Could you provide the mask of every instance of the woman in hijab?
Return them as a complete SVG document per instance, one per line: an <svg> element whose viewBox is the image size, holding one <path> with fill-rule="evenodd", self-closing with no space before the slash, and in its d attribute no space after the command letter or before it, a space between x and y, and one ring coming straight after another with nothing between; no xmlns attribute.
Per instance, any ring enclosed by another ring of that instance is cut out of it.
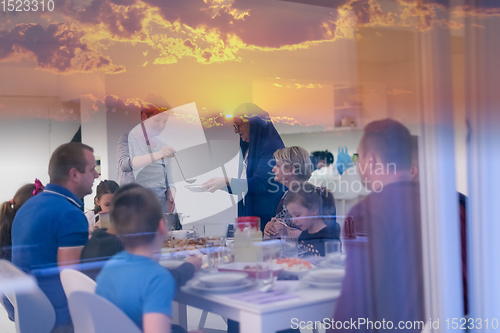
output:
<svg viewBox="0 0 500 333"><path fill-rule="evenodd" d="M239 169L239 178L213 178L201 185L206 191L214 192L221 189L238 195L238 216L255 216L260 217L262 231L265 223L275 216L277 207L284 192L282 187L274 179L273 169L275 162L273 155L276 150L285 147L282 140L270 119L269 114L253 103L244 103L237 108L233 117L233 125L235 133L240 135L240 147L242 152Z"/></svg>

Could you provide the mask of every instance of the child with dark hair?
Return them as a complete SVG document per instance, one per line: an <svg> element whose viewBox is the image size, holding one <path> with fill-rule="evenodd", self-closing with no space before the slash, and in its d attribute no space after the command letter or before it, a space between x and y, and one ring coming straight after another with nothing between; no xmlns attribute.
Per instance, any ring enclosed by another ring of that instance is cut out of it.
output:
<svg viewBox="0 0 500 333"><path fill-rule="evenodd" d="M120 238L118 237L115 225L114 220L110 218L110 226L106 229L99 229L94 232L92 237L82 249L80 261L82 264L82 271L90 277L95 280L100 272L106 261L118 253L125 249ZM201 268L201 258L194 256L187 257L184 263L175 268L168 269L174 278L177 289L184 285L187 281L193 277L195 272ZM120 187L115 193L116 197L127 191L136 188L143 188L138 183L131 183Z"/></svg>
<svg viewBox="0 0 500 333"><path fill-rule="evenodd" d="M89 234L92 234L93 231L99 228L99 213L108 213L110 208L113 195L119 188L119 185L115 181L111 180L102 180L98 185L96 189L96 195L94 199L94 209L89 211L85 215L89 224Z"/></svg>
<svg viewBox="0 0 500 333"><path fill-rule="evenodd" d="M14 196L11 200L5 202L0 205L0 259L11 261L12 250L11 252L12 242L11 233L13 221L16 214L20 207L29 199L43 191L44 187L38 179L35 179L35 183L26 184L17 190Z"/></svg>
<svg viewBox="0 0 500 333"><path fill-rule="evenodd" d="M121 240L118 238L114 222L110 221L109 228L101 228L94 231L92 236L83 248L81 253L80 260L81 264L100 261L106 261L119 252L123 251L123 246ZM101 270L103 265L97 265L84 265L83 271L90 277L95 280ZM118 188L113 195L119 195L130 189L141 187L141 186L135 183L131 183ZM109 205L108 210L109 212L110 207Z"/></svg>
<svg viewBox="0 0 500 333"><path fill-rule="evenodd" d="M298 190L289 192L285 198L284 203L292 217L294 223L302 232L297 241L307 250L309 254L317 256L324 256L325 252L324 243L330 239L340 239L340 226L336 221L336 210L333 193L324 188L318 188L309 183L304 183Z"/></svg>
<svg viewBox="0 0 500 333"><path fill-rule="evenodd" d="M26 201L43 191L44 187L40 180L36 179L34 183L27 184L18 189L12 199L1 204L0 207L0 259L11 261L12 257L12 242L11 233L13 221L16 214L20 207L23 206ZM14 308L8 299L2 294L0 301L7 311L10 320L14 322Z"/></svg>
<svg viewBox="0 0 500 333"><path fill-rule="evenodd" d="M131 318L144 333L157 332L171 332L170 318L172 314L171 304L175 293L176 284L171 274L153 259L154 254L159 252L168 234L168 226L163 217L162 207L157 197L151 190L138 186L122 192L114 197L110 213L116 229L117 233L123 241L125 250L119 253L107 262L97 279L96 293L112 302Z"/></svg>

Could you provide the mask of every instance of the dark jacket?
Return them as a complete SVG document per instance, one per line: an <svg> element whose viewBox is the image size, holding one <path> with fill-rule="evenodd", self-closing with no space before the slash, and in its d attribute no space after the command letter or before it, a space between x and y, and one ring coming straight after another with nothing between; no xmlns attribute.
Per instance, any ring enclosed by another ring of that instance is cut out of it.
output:
<svg viewBox="0 0 500 333"><path fill-rule="evenodd" d="M240 139L240 145L243 157L248 153L248 157L246 173L246 179L232 179L231 182L230 192L241 196L243 192L247 192L244 201L239 199L238 208L238 216L257 216L261 218L261 230L264 230L265 224L275 216L277 207L284 193L283 186L274 181L274 173L271 171L275 164L273 155L275 151L284 147L282 139L271 122L267 113L263 112L258 116L250 118L250 142L246 142ZM243 160L240 160L240 174L243 167Z"/></svg>

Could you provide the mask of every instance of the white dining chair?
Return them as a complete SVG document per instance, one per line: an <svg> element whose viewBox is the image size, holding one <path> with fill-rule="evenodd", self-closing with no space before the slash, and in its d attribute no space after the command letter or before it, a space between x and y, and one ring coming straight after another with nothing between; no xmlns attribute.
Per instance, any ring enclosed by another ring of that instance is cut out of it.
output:
<svg viewBox="0 0 500 333"><path fill-rule="evenodd" d="M51 331L55 322L55 312L52 305L47 297L34 281L33 284L28 288L4 290L5 295L13 305L15 313L15 325L17 333L47 333ZM15 281L17 278L20 282L32 278L7 260L0 260L0 281Z"/></svg>
<svg viewBox="0 0 500 333"><path fill-rule="evenodd" d="M70 294L75 291L85 291L90 293L94 293L96 286L96 282L82 272L72 269L63 269L60 274L61 282L67 298Z"/></svg>
<svg viewBox="0 0 500 333"><path fill-rule="evenodd" d="M83 291L74 291L69 295L68 300L69 307L75 329L75 333L81 332L88 333L107 333L111 332L130 333L141 333L141 331L127 315L112 303L97 294Z"/></svg>

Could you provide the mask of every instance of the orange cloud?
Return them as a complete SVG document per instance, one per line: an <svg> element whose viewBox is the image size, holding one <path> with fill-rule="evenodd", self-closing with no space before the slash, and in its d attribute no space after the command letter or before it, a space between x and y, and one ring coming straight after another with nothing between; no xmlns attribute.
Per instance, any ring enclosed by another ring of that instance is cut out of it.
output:
<svg viewBox="0 0 500 333"><path fill-rule="evenodd" d="M108 95L101 99L97 98L92 95L82 95L81 98L85 98L91 100L93 103L92 107L93 112L87 114L87 117L96 112L111 112L121 114L125 116L132 115L137 115L137 120L142 106L149 107L154 105L138 98L122 99L115 95ZM227 114L222 112L216 113L208 117L196 116L189 114L185 114L173 112L171 116L184 121L187 123L195 124L200 123L205 128L211 128L223 126L227 126L228 122ZM324 125L313 123L301 123L292 117L286 116L274 116L270 118L277 126L281 126L287 130L291 128L315 131L319 131L325 129Z"/></svg>
<svg viewBox="0 0 500 333"><path fill-rule="evenodd" d="M452 29L460 29L464 25L455 21L442 19L436 20L436 11L449 11L452 17L458 18L468 16L487 16L500 15L500 1L496 0L490 0L474 2L475 6L454 4L446 0L427 0L423 2L419 0L397 0L402 8L401 12L399 16L403 25L410 26L415 26L420 30L428 30L433 28L434 24L438 24L442 27ZM416 23L411 20L413 18L417 19Z"/></svg>
<svg viewBox="0 0 500 333"><path fill-rule="evenodd" d="M73 7L69 6L65 7L65 14L75 19L80 23L92 27L98 27L99 30L107 32L111 38L119 40L145 40L149 36L145 25L147 21L146 19L149 14L147 6L135 0L92 0L90 4L82 7L77 3L73 3Z"/></svg>
<svg viewBox="0 0 500 333"><path fill-rule="evenodd" d="M148 59L136 65L145 66L152 64L168 64L175 63L184 58L190 58L200 63L207 64L230 61L241 61L241 50L266 51L307 49L319 44L343 38L355 39L357 28L367 26L408 26L423 31L431 29L436 25L451 29L460 29L463 25L457 21L437 19L436 11L449 10L455 18L467 15L500 15L500 0L482 1L480 7L454 6L450 8L445 0L396 0L395 10L391 12L383 10L378 0L286 0L274 2L270 7L267 0L92 0L85 4L75 1L65 1L56 7L59 16L47 16L49 20L56 21L62 14L68 23L52 23L46 28L32 24L20 24L9 31L0 33L0 61L17 60L22 57L36 60L38 68L62 73L83 72L102 70L108 73L116 73L126 70L121 66L113 65L110 59L100 53L110 42L124 42L141 43L151 48L143 53ZM41 46L42 36L51 43ZM307 4L319 6L307 6L307 12L299 9ZM25 37L27 33L39 36L31 39Z"/></svg>
<svg viewBox="0 0 500 333"><path fill-rule="evenodd" d="M109 58L104 56L98 51L91 48L88 44L83 41L84 33L80 31L71 23L61 23L63 24L52 23L45 28L38 24L19 24L9 31L4 31L0 32L0 61L14 61L26 58L35 61L38 69L50 71L63 74L68 74L78 72L89 72L97 70L109 73L118 73L125 70L123 67L114 65Z"/></svg>

